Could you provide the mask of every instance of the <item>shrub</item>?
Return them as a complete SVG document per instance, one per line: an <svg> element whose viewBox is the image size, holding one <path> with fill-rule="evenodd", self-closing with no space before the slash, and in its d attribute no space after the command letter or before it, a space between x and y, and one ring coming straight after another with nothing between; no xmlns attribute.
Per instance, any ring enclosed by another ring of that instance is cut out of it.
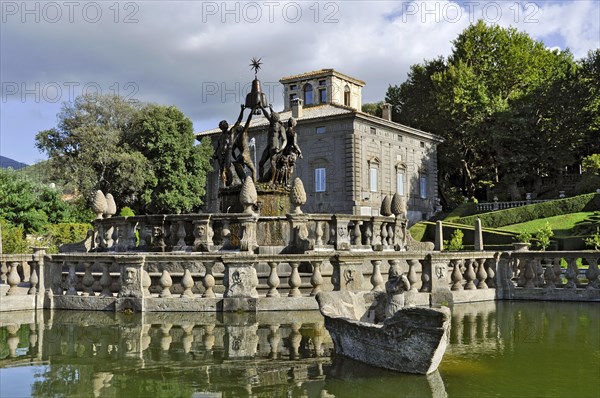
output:
<svg viewBox="0 0 600 398"><path fill-rule="evenodd" d="M540 228L536 234L537 243L537 247L539 247L543 252L550 244L550 238L555 235L550 226L548 222L544 227Z"/></svg>
<svg viewBox="0 0 600 398"><path fill-rule="evenodd" d="M600 250L600 227L596 227L596 232L590 237L584 240L587 246L592 247L596 250Z"/></svg>
<svg viewBox="0 0 600 398"><path fill-rule="evenodd" d="M520 232L515 238L517 242L527 243L531 243L530 242L532 238L532 235L528 232L522 231L524 232Z"/></svg>
<svg viewBox="0 0 600 398"><path fill-rule="evenodd" d="M479 214L475 216L464 217L454 220L455 223L467 225L473 225L477 218L481 219L482 226L489 228L498 228L508 225L521 223L537 219L550 217L564 214L591 211L600 210L600 194L593 193L569 198L562 199L529 205L486 213Z"/></svg>
<svg viewBox="0 0 600 398"><path fill-rule="evenodd" d="M463 244L463 240L464 234L461 229L457 229L452 233L451 238L449 241L444 241L444 245L445 245L447 250L452 251L458 251L463 249L464 248Z"/></svg>
<svg viewBox="0 0 600 398"><path fill-rule="evenodd" d="M79 242L85 239L87 235L87 231L94 228L89 224L81 223L60 223L58 224L52 224L47 226L47 231L42 238L45 245L49 246L48 252L53 253L58 252L58 248L61 244Z"/></svg>
<svg viewBox="0 0 600 398"><path fill-rule="evenodd" d="M17 226L5 220L0 219L2 246L2 254L19 254L28 252L28 246L27 242L25 238L24 229L22 226Z"/></svg>
<svg viewBox="0 0 600 398"><path fill-rule="evenodd" d="M135 216L135 214L133 210L129 207L125 206L120 210L119 215L120 216L126 217Z"/></svg>

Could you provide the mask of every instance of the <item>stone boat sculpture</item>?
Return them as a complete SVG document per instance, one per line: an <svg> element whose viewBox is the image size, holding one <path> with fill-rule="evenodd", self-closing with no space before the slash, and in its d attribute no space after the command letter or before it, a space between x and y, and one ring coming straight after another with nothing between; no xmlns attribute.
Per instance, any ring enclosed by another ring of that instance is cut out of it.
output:
<svg viewBox="0 0 600 398"><path fill-rule="evenodd" d="M321 292L316 296L320 310L325 319L325 325L329 332L334 343L336 353L370 365L404 373L429 374L436 370L445 352L449 337L450 323L450 310L446 307L436 308L402 307L386 318L386 312L389 312L388 298L385 292L368 292L354 293L346 291L337 291L333 292Z"/></svg>

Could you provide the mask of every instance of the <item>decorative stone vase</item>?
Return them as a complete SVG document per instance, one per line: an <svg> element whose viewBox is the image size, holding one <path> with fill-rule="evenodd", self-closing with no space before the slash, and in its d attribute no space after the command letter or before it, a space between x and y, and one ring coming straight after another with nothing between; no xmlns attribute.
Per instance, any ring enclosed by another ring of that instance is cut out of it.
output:
<svg viewBox="0 0 600 398"><path fill-rule="evenodd" d="M384 216L390 216L393 214L392 211L392 206L390 196L386 195L383 200L381 206L381 214Z"/></svg>
<svg viewBox="0 0 600 398"><path fill-rule="evenodd" d="M101 190L97 190L94 196L94 198L92 204L92 208L94 212L97 216L97 219L102 219L102 215L106 212L108 206L106 198Z"/></svg>
<svg viewBox="0 0 600 398"><path fill-rule="evenodd" d="M516 251L520 252L525 251L529 251L529 247L531 246L531 243L527 242L515 242L513 243L514 251Z"/></svg>
<svg viewBox="0 0 600 398"><path fill-rule="evenodd" d="M295 207L294 212L296 214L302 214L302 210L301 210L300 206L306 203L307 199L306 193L302 182L300 178L296 177L293 184L290 194L290 198L292 203Z"/></svg>
<svg viewBox="0 0 600 398"><path fill-rule="evenodd" d="M117 209L116 208L116 204L112 195L112 194L109 193L105 196L107 205L104 214L105 218L109 218L116 214Z"/></svg>
<svg viewBox="0 0 600 398"><path fill-rule="evenodd" d="M240 202L244 208L243 212L249 214L254 214L253 207L256 205L258 197L256 189L253 181L250 176L246 176L240 194Z"/></svg>

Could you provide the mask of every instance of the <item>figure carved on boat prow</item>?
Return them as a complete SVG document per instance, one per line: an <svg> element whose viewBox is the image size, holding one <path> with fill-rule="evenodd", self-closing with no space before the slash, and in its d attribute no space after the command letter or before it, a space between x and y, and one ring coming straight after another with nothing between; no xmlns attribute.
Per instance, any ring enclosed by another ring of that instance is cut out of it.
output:
<svg viewBox="0 0 600 398"><path fill-rule="evenodd" d="M405 306L405 292L410 290L410 284L405 273L401 273L400 267L397 265L393 265L389 271L389 276L385 286L387 297L387 302L385 312L385 317L391 317L399 310Z"/></svg>

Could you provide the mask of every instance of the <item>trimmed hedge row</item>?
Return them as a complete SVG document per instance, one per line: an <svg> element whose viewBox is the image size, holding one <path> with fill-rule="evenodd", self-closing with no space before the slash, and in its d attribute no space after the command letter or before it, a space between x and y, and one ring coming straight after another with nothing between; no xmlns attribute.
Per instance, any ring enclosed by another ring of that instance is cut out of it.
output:
<svg viewBox="0 0 600 398"><path fill-rule="evenodd" d="M468 225L474 225L476 219L479 218L483 226L489 228L497 228L509 225L521 223L537 219L572 213L600 210L600 194L596 193L592 193L573 197L507 209L460 218L452 220L453 223Z"/></svg>

